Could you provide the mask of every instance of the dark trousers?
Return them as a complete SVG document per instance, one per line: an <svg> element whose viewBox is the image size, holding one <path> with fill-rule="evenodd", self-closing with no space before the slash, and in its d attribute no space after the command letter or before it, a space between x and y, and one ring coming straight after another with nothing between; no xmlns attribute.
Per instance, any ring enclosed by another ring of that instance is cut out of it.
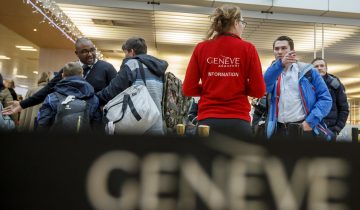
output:
<svg viewBox="0 0 360 210"><path fill-rule="evenodd" d="M244 120L231 118L206 118L208 119L200 120L198 124L199 125L206 125L210 126L210 135L212 135L212 133L219 133L237 138L248 138L252 137L252 132L251 128L250 123Z"/></svg>
<svg viewBox="0 0 360 210"><path fill-rule="evenodd" d="M287 123L277 123L277 127L276 132L274 136L276 138L285 138L283 137L289 138L314 139L315 137L313 131L304 131L303 129L302 122L304 121L297 121L299 122Z"/></svg>

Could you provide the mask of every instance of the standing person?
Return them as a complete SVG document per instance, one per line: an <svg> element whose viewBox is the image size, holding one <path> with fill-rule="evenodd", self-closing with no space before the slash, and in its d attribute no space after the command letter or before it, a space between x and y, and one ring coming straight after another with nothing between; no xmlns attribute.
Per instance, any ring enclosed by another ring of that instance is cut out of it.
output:
<svg viewBox="0 0 360 210"><path fill-rule="evenodd" d="M11 93L8 88L7 89L4 83L5 83L1 74L0 75L0 103L1 103L3 107L9 106L12 101L13 101L13 97L12 97ZM18 121L18 116L17 114L13 114L10 116L15 125Z"/></svg>
<svg viewBox="0 0 360 210"><path fill-rule="evenodd" d="M12 100L13 102L13 98L8 88L7 89L4 83L4 82L3 78L0 72L0 103L2 103L3 107L5 107L9 105Z"/></svg>
<svg viewBox="0 0 360 210"><path fill-rule="evenodd" d="M325 60L321 58L316 58L311 62L318 71L323 78L328 88L332 98L332 106L330 111L328 115L324 119L324 121L328 127L334 134L338 135L345 125L349 114L349 107L347 99L347 96L345 92L345 88L339 79L335 76L327 72L327 64Z"/></svg>
<svg viewBox="0 0 360 210"><path fill-rule="evenodd" d="M183 91L186 96L200 96L198 107L198 120L199 125L210 125L210 131L223 131L228 130L241 133L246 136L251 136L250 117L250 105L248 101L248 96L259 98L263 96L265 91L265 86L260 62L257 51L251 43L247 42L240 38L246 26L239 7L232 5L224 5L216 9L211 16L212 23L207 36L207 40L200 43L195 47L190 61L188 65L183 85Z"/></svg>
<svg viewBox="0 0 360 210"><path fill-rule="evenodd" d="M310 64L299 62L297 59L293 41L290 37L284 36L279 36L273 43L273 50L276 61L268 68L264 75L267 91L271 96L270 106L268 114L267 127L266 129L267 137L271 137L275 132L278 137L291 136L305 136L311 138L316 134L321 134L329 138L331 134L323 128L322 123L323 118L329 113L332 102L330 94L324 81L316 69Z"/></svg>
<svg viewBox="0 0 360 210"><path fill-rule="evenodd" d="M77 62L70 62L64 66L62 80L58 82L54 88L54 92L48 95L40 109L38 115L38 128L43 131L51 129L53 131L70 132L74 131L77 124L83 123L84 128L89 128L90 124L93 125L100 122L101 118L99 111L99 101L95 94L94 89L83 77L83 67ZM85 111L83 113L74 106L70 105L70 102L76 99L79 99L87 103ZM57 115L61 108L60 104L66 107L62 110L62 114Z"/></svg>
<svg viewBox="0 0 360 210"><path fill-rule="evenodd" d="M115 77L117 72L113 66L109 63L105 61L98 59L96 53L96 49L92 41L86 38L78 38L75 44L75 53L79 59L79 63L82 67L84 69L83 74L85 80L89 82L94 88L96 92L101 90L111 83L109 82ZM51 81L47 85L32 96L20 102L14 101L11 106L7 107L3 112L5 114L10 114L14 113L19 112L23 109L42 103L48 94L50 94L55 86L62 78L63 69L62 68Z"/></svg>
<svg viewBox="0 0 360 210"><path fill-rule="evenodd" d="M261 98L253 98L251 102L251 104L253 107L253 116L251 124L252 130L255 137L265 137L265 127L267 106L267 97L266 95Z"/></svg>
<svg viewBox="0 0 360 210"><path fill-rule="evenodd" d="M3 78L0 72L0 110L1 110L10 103L13 99L9 90L5 87ZM9 131L15 129L16 115L8 116L3 116L2 112L1 114L0 112L0 132L3 131Z"/></svg>
<svg viewBox="0 0 360 210"><path fill-rule="evenodd" d="M30 107L22 111L20 115L19 130L20 131L33 131L34 129L35 124L37 124L37 119L39 108L40 108L42 104L39 104L32 107ZM26 94L25 99L29 98L30 97L35 93L41 89L46 86L49 81L49 74L45 72L42 72L37 82L38 86L38 87L28 90Z"/></svg>
<svg viewBox="0 0 360 210"><path fill-rule="evenodd" d="M14 89L15 87L15 85L14 80L4 80L4 84L6 88L8 88L11 94L14 101L18 100L18 98L17 94Z"/></svg>
<svg viewBox="0 0 360 210"><path fill-rule="evenodd" d="M162 113L161 105L163 93L164 77L165 72L168 66L167 62L159 59L147 54L147 46L145 40L140 37L131 37L121 46L125 54L125 58L117 75L106 88L96 94L100 100L100 104L102 105L113 99L117 95L129 87L134 84L140 84L144 85L141 75L139 65L142 65L144 70L145 75L146 86L160 113ZM163 119L159 117L159 121L152 126L146 133L147 134L163 135L165 133L163 123Z"/></svg>

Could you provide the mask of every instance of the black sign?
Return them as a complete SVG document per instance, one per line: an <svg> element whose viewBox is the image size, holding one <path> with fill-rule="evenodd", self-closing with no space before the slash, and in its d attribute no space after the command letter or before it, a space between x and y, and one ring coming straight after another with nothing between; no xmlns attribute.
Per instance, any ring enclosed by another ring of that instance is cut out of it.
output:
<svg viewBox="0 0 360 210"><path fill-rule="evenodd" d="M80 136L25 134L1 134L1 154L0 164L1 175L0 188L1 194L0 209L23 209L32 210L47 209L51 210L62 209L93 209L104 210L108 209L151 210L192 210L205 209L228 210L269 210L273 209L284 210L318 210L337 209L341 210L360 209L359 197L360 193L360 145L353 143L326 143L291 140L283 141L243 141L222 136L214 136L206 138L124 136L108 136L94 135Z"/></svg>

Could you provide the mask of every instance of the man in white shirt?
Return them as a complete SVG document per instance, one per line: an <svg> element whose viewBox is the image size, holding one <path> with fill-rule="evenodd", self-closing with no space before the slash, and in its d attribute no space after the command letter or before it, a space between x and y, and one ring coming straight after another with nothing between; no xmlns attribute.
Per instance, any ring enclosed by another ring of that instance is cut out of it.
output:
<svg viewBox="0 0 360 210"><path fill-rule="evenodd" d="M325 83L318 72L309 64L298 62L294 48L294 42L290 37L282 36L276 39L273 44L274 55L276 60L267 70L264 75L267 91L271 96L269 115L267 127L267 136L270 137L275 133L279 136L311 136L320 135L323 129L318 127L322 122L323 118L327 115L330 110L332 101L328 90Z"/></svg>

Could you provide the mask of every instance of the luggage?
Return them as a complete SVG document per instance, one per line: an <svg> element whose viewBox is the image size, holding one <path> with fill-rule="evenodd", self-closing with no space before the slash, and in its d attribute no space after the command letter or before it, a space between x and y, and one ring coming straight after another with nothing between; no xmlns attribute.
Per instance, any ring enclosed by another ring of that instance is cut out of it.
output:
<svg viewBox="0 0 360 210"><path fill-rule="evenodd" d="M152 98L146 86L145 74L141 63L139 61L140 73L145 85L133 85L129 87L115 97L105 105L103 110L105 116L108 121L105 129L108 134L135 134L139 135L143 134L153 126L161 118L161 114L155 103Z"/></svg>

